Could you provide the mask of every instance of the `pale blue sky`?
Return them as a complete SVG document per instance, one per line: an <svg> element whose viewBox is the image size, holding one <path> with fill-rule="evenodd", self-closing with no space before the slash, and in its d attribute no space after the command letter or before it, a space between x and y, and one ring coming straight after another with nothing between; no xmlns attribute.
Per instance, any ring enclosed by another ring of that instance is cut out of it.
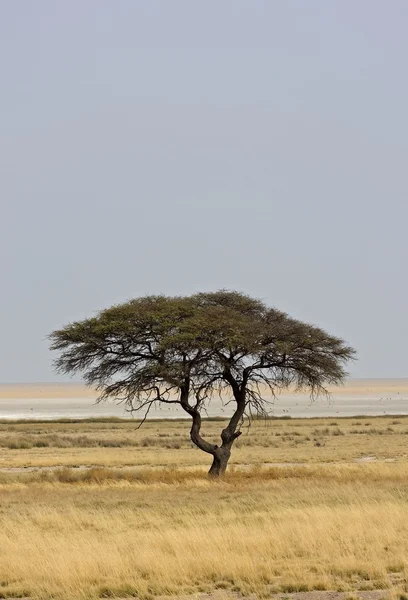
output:
<svg viewBox="0 0 408 600"><path fill-rule="evenodd" d="M55 381L46 336L51 330L111 304L149 293L181 294L224 287L242 290L349 340L360 354L350 373L360 377L407 377L408 155L408 3L404 0L64 0L2 0L0 7L0 184L2 209L0 245L1 303L0 381Z"/></svg>

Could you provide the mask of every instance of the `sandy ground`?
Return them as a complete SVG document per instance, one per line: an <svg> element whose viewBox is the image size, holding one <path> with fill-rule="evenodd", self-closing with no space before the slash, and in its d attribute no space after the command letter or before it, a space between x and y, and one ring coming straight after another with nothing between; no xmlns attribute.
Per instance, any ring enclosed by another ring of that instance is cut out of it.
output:
<svg viewBox="0 0 408 600"><path fill-rule="evenodd" d="M80 383L27 383L23 384L0 384L0 399L31 399L86 398L97 399L97 392L93 389L88 387ZM351 379L346 382L344 386L330 386L329 390L333 397L349 397L365 395L385 396L402 395L408 397L408 378L402 379Z"/></svg>
<svg viewBox="0 0 408 600"><path fill-rule="evenodd" d="M272 401L269 407L270 413L277 416L308 417L334 417L362 415L408 414L408 379L351 379L342 387L330 387L331 398L320 398L313 402L307 394L297 393L289 390ZM81 384L28 384L0 384L0 419L42 419L108 417L126 417L130 416L124 403L107 402L96 404L97 395L96 391ZM178 407L172 405L158 407L150 411L149 418L186 418L185 413ZM207 417L229 416L233 408L231 404L227 407L216 397L208 407ZM269 394L265 389L265 399ZM143 416L135 413L136 417Z"/></svg>
<svg viewBox="0 0 408 600"><path fill-rule="evenodd" d="M72 383L65 383L61 384L55 383L28 383L24 384L0 384L0 399L40 399L79 398L87 398L96 399L97 395L95 390L82 384Z"/></svg>

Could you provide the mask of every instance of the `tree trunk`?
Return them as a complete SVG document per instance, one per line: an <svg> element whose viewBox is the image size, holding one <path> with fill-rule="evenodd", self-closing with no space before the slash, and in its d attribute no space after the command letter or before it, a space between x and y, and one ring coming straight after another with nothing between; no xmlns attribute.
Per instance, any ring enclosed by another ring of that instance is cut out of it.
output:
<svg viewBox="0 0 408 600"><path fill-rule="evenodd" d="M229 448L225 447L220 447L215 449L213 456L213 462L209 471L208 475L212 478L217 478L224 475L226 471L229 458L230 458L231 452Z"/></svg>

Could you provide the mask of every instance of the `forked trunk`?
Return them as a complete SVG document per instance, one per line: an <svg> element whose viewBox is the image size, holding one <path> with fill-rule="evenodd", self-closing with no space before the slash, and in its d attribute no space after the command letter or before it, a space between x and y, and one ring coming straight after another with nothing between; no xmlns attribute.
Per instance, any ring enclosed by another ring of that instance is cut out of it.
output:
<svg viewBox="0 0 408 600"><path fill-rule="evenodd" d="M233 378L230 373L228 381L234 389L234 395L237 403L237 407L228 424L221 432L222 445L218 446L205 440L200 434L201 424L201 417L199 407L199 403L195 406L191 406L188 401L189 388L186 383L183 392L183 396L180 403L184 410L191 416L193 421L190 432L191 441L199 448L205 452L213 456L213 461L208 476L214 479L219 478L225 474L231 453L231 448L234 442L241 434L240 430L237 431L240 421L242 421L245 409L245 388L243 382L240 388L237 383Z"/></svg>
<svg viewBox="0 0 408 600"><path fill-rule="evenodd" d="M224 475L226 471L228 463L231 453L230 449L225 447L221 447L215 449L213 456L213 462L209 471L208 475L212 478L217 478Z"/></svg>

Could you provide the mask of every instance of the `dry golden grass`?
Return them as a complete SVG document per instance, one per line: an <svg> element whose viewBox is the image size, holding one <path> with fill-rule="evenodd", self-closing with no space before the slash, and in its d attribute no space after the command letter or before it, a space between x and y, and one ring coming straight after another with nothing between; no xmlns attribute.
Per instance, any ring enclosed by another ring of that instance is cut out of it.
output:
<svg viewBox="0 0 408 600"><path fill-rule="evenodd" d="M27 595L36 599L54 598L68 600L107 597L143 597L171 594L193 594L198 591L233 590L267 597L271 592L316 589L360 590L394 588L403 593L408 580L408 463L403 458L408 420L401 418L367 419L324 420L281 420L255 424L234 455L236 463L240 457L245 465L235 464L223 482L209 482L204 471L209 458L190 447L186 433L187 423L147 423L145 428L135 432L135 423L50 423L4 424L0 426L0 449L3 467L37 461L38 466L70 464L100 464L90 469L60 467L49 470L6 470L0 473L0 597ZM10 449L7 440L48 441L52 446ZM180 448L159 449L157 440L180 440ZM215 437L222 423L206 422L207 435ZM354 459L371 454L381 462L357 464ZM132 445L109 447L103 443L130 439ZM255 466L264 463L307 463L293 466ZM380 460L390 457L394 449L399 461L389 463ZM158 458L167 468L149 468ZM95 446L83 447L74 444L91 444L80 437L94 440ZM59 441L70 446L59 448Z"/></svg>
<svg viewBox="0 0 408 600"><path fill-rule="evenodd" d="M93 420L86 422L0 423L0 467L86 466L187 466L192 467L208 465L208 456L192 446L188 436L189 426L188 421L147 422L141 429L137 430L137 422L116 420L111 422ZM230 464L243 465L295 462L300 463L349 462L373 455L379 459L405 459L408 452L408 418L402 417L328 419L280 419L256 422L243 434L234 447ZM204 432L210 440L217 441L223 422L211 420L204 423Z"/></svg>

